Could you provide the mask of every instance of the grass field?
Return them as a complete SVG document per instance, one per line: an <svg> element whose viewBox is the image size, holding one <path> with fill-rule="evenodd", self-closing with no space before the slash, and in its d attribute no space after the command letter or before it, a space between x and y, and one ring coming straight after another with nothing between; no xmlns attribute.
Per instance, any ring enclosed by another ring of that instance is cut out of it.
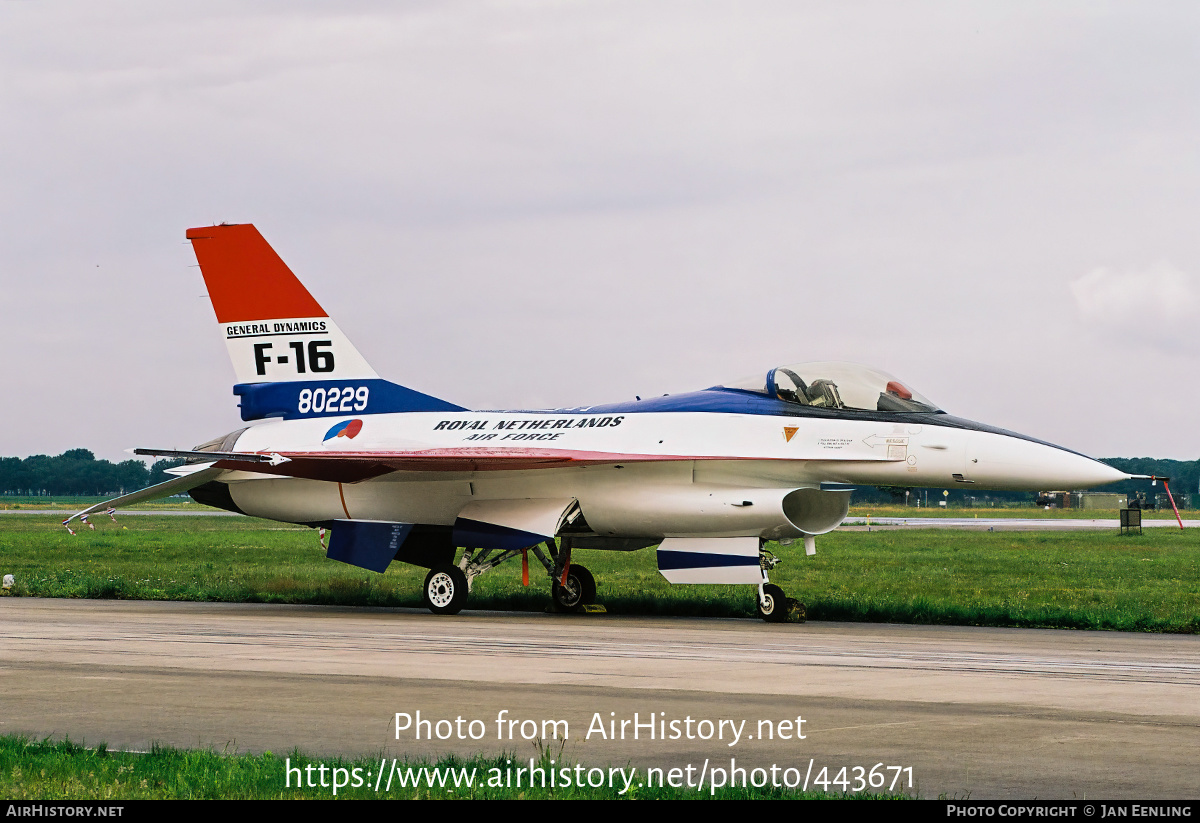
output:
<svg viewBox="0 0 1200 823"><path fill-rule="evenodd" d="M61 510L67 513L74 513L110 498L102 496L56 497L42 496L7 496L0 496L0 511L41 510ZM141 510L184 510L200 512L210 512L217 511L210 507L196 503L189 496L174 496L153 501L134 504L123 508Z"/></svg>
<svg viewBox="0 0 1200 823"><path fill-rule="evenodd" d="M995 532L909 529L835 532L818 539L818 555L808 559L799 545L770 547L786 561L771 573L771 579L806 605L810 619L1197 633L1200 629L1200 531L1157 528L1135 537L1109 532ZM313 530L243 517L142 516L121 518L118 525L100 517L95 532L83 527L75 537L44 516L0 515L0 574L15 575L14 595L24 596L294 603L418 607L425 570L396 563L382 576L326 559ZM753 589L746 586L670 586L657 571L654 551L628 553L577 551L574 560L588 567L598 579L599 598L610 613L753 617ZM535 564L531 569L532 587L522 587L519 560L476 579L469 608L542 612L549 602L548 583Z"/></svg>
<svg viewBox="0 0 1200 823"><path fill-rule="evenodd" d="M1119 509L1047 509L1035 506L983 507L926 507L918 508L914 507L874 505L851 506L849 517L881 517L915 519L920 518L972 518L1073 519L1093 519L1119 521ZM1175 520L1174 512L1169 508L1143 511L1143 519ZM1196 511L1180 510L1180 516L1184 519L1196 516Z"/></svg>
<svg viewBox="0 0 1200 823"><path fill-rule="evenodd" d="M1114 530L1074 532L1001 532L913 529L842 531L819 537L817 556L806 558L800 545L769 547L786 561L771 573L772 580L806 604L811 619L1200 633L1200 531L1154 528L1139 536L1121 536ZM71 597L298 603L419 607L424 570L396 563L382 576L328 560L311 529L242 517L141 515L97 522L71 537L52 516L0 515L0 574L14 574L13 596ZM378 770L379 759L312 758L300 753L238 755L159 748L141 755L72 744L0 736L0 796L15 800L186 798L330 798L331 788L288 787L285 766L323 765L368 773ZM669 586L657 571L653 550L630 553L577 552L575 558L596 574L600 599L611 613L714 616L753 619L753 590L746 586ZM484 778L505 765L495 758L480 758L401 764L401 770L473 769L483 783L470 788L410 786L377 793L371 783L338 791L339 798L613 798L613 788L521 789L488 786ZM477 578L469 608L542 611L549 603L547 580L532 567L533 587L522 587L519 561ZM626 799L708 798L708 790L634 787ZM767 788L717 790L719 798L829 797Z"/></svg>
<svg viewBox="0 0 1200 823"><path fill-rule="evenodd" d="M0 796L8 800L269 799L463 799L820 799L902 799L906 796L871 793L839 794L835 785L831 794L776 788L674 788L644 771L631 774L632 766L612 778L618 788L588 786L610 770L558 762L546 750L533 762L547 784L553 771L556 785L542 785L535 776L533 787L514 785L516 767L529 766L530 757L509 756L443 759L434 763L420 761L386 762L385 773L392 777L390 788L382 779L377 786L371 779L380 769L380 758L312 758L298 752L228 755L213 752L156 747L148 753L109 752L105 747L86 747L67 741L33 741L20 737L0 736ZM447 785L429 786L430 772L440 772ZM804 777L798 773L794 778L778 776L779 783ZM343 786L333 793L334 775ZM571 784L562 786L564 776Z"/></svg>

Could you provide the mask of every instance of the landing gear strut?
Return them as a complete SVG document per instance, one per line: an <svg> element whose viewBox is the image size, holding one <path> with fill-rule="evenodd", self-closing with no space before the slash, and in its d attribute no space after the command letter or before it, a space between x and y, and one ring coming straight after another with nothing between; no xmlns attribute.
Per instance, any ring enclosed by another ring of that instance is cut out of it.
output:
<svg viewBox="0 0 1200 823"><path fill-rule="evenodd" d="M785 622L794 614L801 623L806 619L806 610L804 604L793 598L788 598L780 587L768 582L768 571L774 568L783 561L768 550L761 548L760 555L763 583L757 588L757 616L766 622L777 623Z"/></svg>
<svg viewBox="0 0 1200 823"><path fill-rule="evenodd" d="M552 581L552 597L556 606L561 610L570 612L580 610L584 605L594 603L596 595L596 586L593 575L584 567L573 563L568 570L566 586L562 585L557 578Z"/></svg>
<svg viewBox="0 0 1200 823"><path fill-rule="evenodd" d="M538 553L551 577L552 597L554 605L558 610L568 612L581 612L584 606L595 602L597 591L594 577L585 567L571 562L571 548L570 537L563 537L561 546L552 540L546 542L552 562L548 562Z"/></svg>
<svg viewBox="0 0 1200 823"><path fill-rule="evenodd" d="M522 556L522 550L467 549L456 566L444 565L434 567L426 577L423 595L424 604L435 614L456 614L464 607L470 589L475 578L505 562ZM582 611L584 606L596 602L597 589L594 577L585 567L570 562L570 545L564 537L562 550L553 539L544 543L549 555L540 544L525 549L540 562L551 581L552 602L559 611L570 612ZM567 571L565 586L562 581L564 567Z"/></svg>

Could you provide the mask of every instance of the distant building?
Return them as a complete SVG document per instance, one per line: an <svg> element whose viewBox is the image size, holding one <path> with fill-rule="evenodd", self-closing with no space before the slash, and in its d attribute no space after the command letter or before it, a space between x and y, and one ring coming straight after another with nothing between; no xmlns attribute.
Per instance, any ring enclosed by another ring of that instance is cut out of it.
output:
<svg viewBox="0 0 1200 823"><path fill-rule="evenodd" d="M1070 494L1072 508L1085 509L1103 509L1112 510L1126 508L1128 504L1128 496L1123 493L1101 492L1074 492Z"/></svg>

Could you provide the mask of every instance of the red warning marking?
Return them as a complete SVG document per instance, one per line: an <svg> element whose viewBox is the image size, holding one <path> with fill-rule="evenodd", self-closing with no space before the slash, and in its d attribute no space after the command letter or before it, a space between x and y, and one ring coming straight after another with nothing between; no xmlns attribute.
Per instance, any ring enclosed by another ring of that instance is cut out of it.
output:
<svg viewBox="0 0 1200 823"><path fill-rule="evenodd" d="M326 317L326 313L252 224L240 224L187 229L186 236L191 241L219 323L292 318Z"/></svg>

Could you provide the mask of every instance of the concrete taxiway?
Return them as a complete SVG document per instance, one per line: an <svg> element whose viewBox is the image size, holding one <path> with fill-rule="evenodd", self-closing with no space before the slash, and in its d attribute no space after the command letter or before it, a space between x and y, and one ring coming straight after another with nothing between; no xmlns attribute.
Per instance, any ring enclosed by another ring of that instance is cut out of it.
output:
<svg viewBox="0 0 1200 823"><path fill-rule="evenodd" d="M297 747L315 755L429 755L483 752L536 756L536 740L567 761L640 767L794 768L834 776L841 767L911 766L915 794L964 798L1194 798L1200 766L1200 638L1191 636L828 623L770 625L748 620L630 618L469 612L446 618L410 610L1 598L0 731L108 743L110 747L142 750L154 743L285 753ZM430 720L464 720L446 740L417 740L412 729L395 734L395 714ZM541 721L565 720L569 739L553 741ZM649 718L668 723L649 732Z"/></svg>
<svg viewBox="0 0 1200 823"><path fill-rule="evenodd" d="M839 528L845 530L856 530L892 528L907 528L912 529L929 528L998 531L1068 531L1091 530L1116 530L1120 528L1120 520L1113 518L1038 518L992 517L985 518L945 517L938 516L909 518L893 517L848 517ZM1141 521L1144 528L1164 527L1175 528L1200 526L1200 520L1153 519L1147 518Z"/></svg>

